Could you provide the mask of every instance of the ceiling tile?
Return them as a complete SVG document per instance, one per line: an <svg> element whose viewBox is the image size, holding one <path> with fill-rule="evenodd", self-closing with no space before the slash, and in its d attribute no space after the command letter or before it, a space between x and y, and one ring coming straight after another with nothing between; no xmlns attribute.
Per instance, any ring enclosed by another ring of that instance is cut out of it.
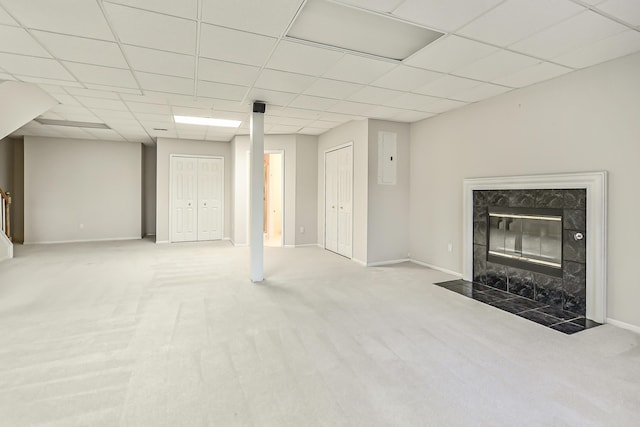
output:
<svg viewBox="0 0 640 427"><path fill-rule="evenodd" d="M14 20L13 20L7 12L3 9L1 5L0 6L0 24L5 25L9 25L16 26L19 24Z"/></svg>
<svg viewBox="0 0 640 427"><path fill-rule="evenodd" d="M106 141L120 141L124 140L118 133L113 130L109 129L86 129L86 132L92 135L98 139Z"/></svg>
<svg viewBox="0 0 640 427"><path fill-rule="evenodd" d="M636 0L609 0L598 5L598 9L634 26L640 26L640 1Z"/></svg>
<svg viewBox="0 0 640 427"><path fill-rule="evenodd" d="M81 82L88 83L93 83L110 86L116 86L132 88L137 88L138 86L131 72L127 69L123 69L104 67L92 65L75 63L65 61L64 64Z"/></svg>
<svg viewBox="0 0 640 427"><path fill-rule="evenodd" d="M79 0L52 1L48 0L3 0L3 6L23 25L31 29L37 29L61 33L106 40L114 40L112 33L97 2L93 1Z"/></svg>
<svg viewBox="0 0 640 427"><path fill-rule="evenodd" d="M337 99L344 99L364 87L363 85L356 84L342 81L319 78L303 92L308 95L320 96Z"/></svg>
<svg viewBox="0 0 640 427"><path fill-rule="evenodd" d="M140 89L136 88L126 88L122 87L105 85L89 83L85 83L85 86L89 89L93 89L101 91L109 91L116 92L120 94L129 93L127 94L141 95L142 93Z"/></svg>
<svg viewBox="0 0 640 427"><path fill-rule="evenodd" d="M330 129L336 126L336 122L327 121L319 120L315 120L308 125L315 128L324 129Z"/></svg>
<svg viewBox="0 0 640 427"><path fill-rule="evenodd" d="M68 87L75 87L80 88L83 86L76 81L71 81L52 79L37 77L25 76L19 75L15 75L16 78L21 81L26 82L41 84L50 85L54 85Z"/></svg>
<svg viewBox="0 0 640 427"><path fill-rule="evenodd" d="M205 117L212 117L212 110L209 108L200 108L178 107L172 107L171 109L172 115L186 116Z"/></svg>
<svg viewBox="0 0 640 427"><path fill-rule="evenodd" d="M322 134L326 132L327 130L328 129L320 128L308 127L304 127L298 131L299 134L317 136Z"/></svg>
<svg viewBox="0 0 640 427"><path fill-rule="evenodd" d="M576 14L586 9L569 0L509 0L470 23L457 33L484 42L502 46L507 46Z"/></svg>
<svg viewBox="0 0 640 427"><path fill-rule="evenodd" d="M336 0L337 2L358 7L363 9L372 10L376 11L381 12L389 13L396 9L404 0Z"/></svg>
<svg viewBox="0 0 640 427"><path fill-rule="evenodd" d="M84 106L90 109L96 108L100 109L115 110L123 111L126 110L126 106L119 100L114 100L97 98L87 97L76 97L77 100Z"/></svg>
<svg viewBox="0 0 640 427"><path fill-rule="evenodd" d="M354 55L346 54L332 67L322 76L326 78L356 83L368 84L380 77L394 68L397 64L387 61L377 60Z"/></svg>
<svg viewBox="0 0 640 427"><path fill-rule="evenodd" d="M302 92L308 88L316 80L312 77L304 75L285 72L275 70L265 69L261 73L255 84L255 87L259 88L296 93Z"/></svg>
<svg viewBox="0 0 640 427"><path fill-rule="evenodd" d="M393 120L394 117L403 112L408 110L403 110L398 108L381 106L378 106L372 110L368 113L370 118L382 120Z"/></svg>
<svg viewBox="0 0 640 427"><path fill-rule="evenodd" d="M132 46L124 45L123 48L131 66L134 70L168 75L178 77L193 78L194 74L195 56L143 48Z"/></svg>
<svg viewBox="0 0 640 427"><path fill-rule="evenodd" d="M165 98L161 96L139 95L122 94L121 97L126 103L133 102L143 103L160 104L166 104L167 102Z"/></svg>
<svg viewBox="0 0 640 427"><path fill-rule="evenodd" d="M112 110L96 108L92 108L92 112L98 117L104 120L107 120L116 123L130 123L132 122L139 126L135 118L129 111L125 110L120 111L118 110Z"/></svg>
<svg viewBox="0 0 640 427"><path fill-rule="evenodd" d="M472 88L481 84L479 81L449 75L445 76L417 89L416 92L426 95L445 98L451 98L455 99L457 94L470 90Z"/></svg>
<svg viewBox="0 0 640 427"><path fill-rule="evenodd" d="M440 99L433 97L411 93L406 93L398 97L393 99L389 102L385 102L384 105L400 108L416 110L420 111L431 112L427 109L425 109L428 105Z"/></svg>
<svg viewBox="0 0 640 427"><path fill-rule="evenodd" d="M540 61L530 57L504 50L501 50L487 57L483 58L464 67L454 70L454 73L461 76L486 81L491 81L499 77L536 65Z"/></svg>
<svg viewBox="0 0 640 427"><path fill-rule="evenodd" d="M554 61L571 67L582 68L594 65L609 60L640 51L640 32L632 30L628 30L604 39L592 44L568 53L554 59Z"/></svg>
<svg viewBox="0 0 640 427"><path fill-rule="evenodd" d="M123 68L129 68L117 44L113 42L104 41L38 31L31 32L56 58L69 61Z"/></svg>
<svg viewBox="0 0 640 427"><path fill-rule="evenodd" d="M145 95L151 97L162 99L167 103L171 105L202 108L212 108L214 100L208 98L202 97L196 99L192 95L188 95L173 93L150 91L145 91Z"/></svg>
<svg viewBox="0 0 640 427"><path fill-rule="evenodd" d="M56 129L64 136L68 138L83 139L93 139L96 137L89 133L83 128L78 128L61 126Z"/></svg>
<svg viewBox="0 0 640 427"><path fill-rule="evenodd" d="M241 101L248 90L248 86L242 86L211 82L203 81L202 80L198 82L197 89L197 95L214 98Z"/></svg>
<svg viewBox="0 0 640 427"><path fill-rule="evenodd" d="M403 91L411 91L421 86L442 76L442 74L422 69L410 67L405 65L400 65L370 84L375 86Z"/></svg>
<svg viewBox="0 0 640 427"><path fill-rule="evenodd" d="M284 134L297 133L297 131L301 128L300 126L290 125L275 125L270 128L270 129L268 133L271 134Z"/></svg>
<svg viewBox="0 0 640 427"><path fill-rule="evenodd" d="M79 117L88 118L87 121L92 121L94 122L98 120L96 116L88 109L84 107L72 106L60 105L52 107L51 111L61 115L69 120L75 120Z"/></svg>
<svg viewBox="0 0 640 427"><path fill-rule="evenodd" d="M441 113L447 111L464 106L467 103L459 101L447 99L439 99L439 100L429 104L425 106L425 109L429 110L429 112L436 113Z"/></svg>
<svg viewBox="0 0 640 427"><path fill-rule="evenodd" d="M251 105L251 101L249 100L243 103L243 102L216 99L212 99L213 103L213 109L221 111L238 112L249 113Z"/></svg>
<svg viewBox="0 0 640 427"><path fill-rule="evenodd" d="M627 29L626 27L591 11L586 11L557 25L553 26L511 46L511 49L546 59L552 59L570 51L586 46L614 34L619 33Z"/></svg>
<svg viewBox="0 0 640 427"><path fill-rule="evenodd" d="M251 66L220 61L204 58L199 58L198 78L202 80L232 84L249 86L253 84L257 77L259 72L259 68Z"/></svg>
<svg viewBox="0 0 640 427"><path fill-rule="evenodd" d="M340 101L332 107L330 111L339 113L360 116L366 116L367 112L372 110L377 106L370 104L360 103L348 101Z"/></svg>
<svg viewBox="0 0 640 427"><path fill-rule="evenodd" d="M56 94L52 94L52 96L62 104L72 106L81 106L79 102L73 96L66 94L62 94L58 93Z"/></svg>
<svg viewBox="0 0 640 427"><path fill-rule="evenodd" d="M286 117L276 116L265 116L265 123L273 124L288 125L296 126L300 127L301 126L306 126L314 120L310 119L303 119Z"/></svg>
<svg viewBox="0 0 640 427"><path fill-rule="evenodd" d="M193 79L182 78L141 72L136 72L136 76L143 90L145 90L171 93L189 95L193 95L194 85Z"/></svg>
<svg viewBox="0 0 640 427"><path fill-rule="evenodd" d="M288 105L297 108L316 110L323 111L329 109L339 101L335 99L319 97L316 96L300 95Z"/></svg>
<svg viewBox="0 0 640 427"><path fill-rule="evenodd" d="M51 58L51 57L43 47L25 30L21 28L0 25L0 52L17 53L24 55Z"/></svg>
<svg viewBox="0 0 640 427"><path fill-rule="evenodd" d="M505 93L512 89L506 87L495 85L488 83L484 83L458 96L458 99L468 102L475 102Z"/></svg>
<svg viewBox="0 0 640 427"><path fill-rule="evenodd" d="M325 113L320 113L316 111L287 107L286 108L280 107L273 107L267 106L267 113L280 116L287 117L291 117L309 119L316 119L322 114L327 114Z"/></svg>
<svg viewBox="0 0 640 427"><path fill-rule="evenodd" d="M156 114L171 114L171 108L167 105L150 103L132 102L126 102L127 105L131 111L136 112Z"/></svg>
<svg viewBox="0 0 640 427"><path fill-rule="evenodd" d="M403 94L403 92L387 89L369 86L362 89L349 97L347 98L351 101L373 104L385 104L393 99L397 98Z"/></svg>
<svg viewBox="0 0 640 427"><path fill-rule="evenodd" d="M143 126L148 127L146 125L151 123L155 125L159 124L168 125L174 126L174 121L172 115L168 114L161 114L139 113L134 113L135 117L141 122Z"/></svg>
<svg viewBox="0 0 640 427"><path fill-rule="evenodd" d="M4 53L0 53L0 67L10 74L37 77L41 77L49 79L75 81L76 79L56 61L52 59L38 58Z"/></svg>
<svg viewBox="0 0 640 427"><path fill-rule="evenodd" d="M121 42L134 45L187 54L195 54L196 38L196 23L192 21L109 3L105 3L106 10Z"/></svg>
<svg viewBox="0 0 640 427"><path fill-rule="evenodd" d="M432 70L448 73L467 64L490 55L498 50L498 48L453 35L448 37L439 39L432 44L419 51L405 61L409 65Z"/></svg>
<svg viewBox="0 0 640 427"><path fill-rule="evenodd" d="M97 98L112 99L119 100L118 94L114 93L113 91L93 90L81 88L66 88L65 91L70 94L76 96L81 96Z"/></svg>
<svg viewBox="0 0 640 427"><path fill-rule="evenodd" d="M200 56L208 58L257 66L262 66L267 59L271 51L275 44L276 40L272 38L216 26L203 24L201 28L200 49Z"/></svg>
<svg viewBox="0 0 640 427"><path fill-rule="evenodd" d="M202 9L202 20L209 23L276 37L282 35L295 15L302 2L298 0L251 0L240 1L234 0L203 0Z"/></svg>
<svg viewBox="0 0 640 427"><path fill-rule="evenodd" d="M432 113L413 111L407 111L402 113L401 113L394 117L394 120L397 121L409 123L413 123L434 116L434 114Z"/></svg>
<svg viewBox="0 0 640 427"><path fill-rule="evenodd" d="M197 0L182 0L178 1L172 0L107 0L112 3L117 3L161 13L191 19L197 19Z"/></svg>
<svg viewBox="0 0 640 427"><path fill-rule="evenodd" d="M547 62L542 62L526 69L495 79L493 82L501 85L518 88L524 87L539 82L550 79L574 70Z"/></svg>
<svg viewBox="0 0 640 427"><path fill-rule="evenodd" d="M248 93L247 99L252 101L257 100L261 101L266 102L267 106L267 111L271 105L287 106L296 96L295 94L285 92L269 90L265 89L255 88Z"/></svg>
<svg viewBox="0 0 640 427"><path fill-rule="evenodd" d="M334 50L317 47L284 40L280 42L266 65L270 68L285 71L317 76L324 74L330 68L343 56L343 53Z"/></svg>
<svg viewBox="0 0 640 427"><path fill-rule="evenodd" d="M455 30L498 4L504 0L449 0L445 1L439 0L405 0L398 8L393 11L393 15L428 27L447 32Z"/></svg>

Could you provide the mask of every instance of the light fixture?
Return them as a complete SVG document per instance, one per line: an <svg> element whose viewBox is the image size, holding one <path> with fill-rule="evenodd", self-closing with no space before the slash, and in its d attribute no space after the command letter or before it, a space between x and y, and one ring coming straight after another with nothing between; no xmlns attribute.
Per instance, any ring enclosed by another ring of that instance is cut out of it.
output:
<svg viewBox="0 0 640 427"><path fill-rule="evenodd" d="M104 123L89 122L75 121L64 120L48 119L39 117L34 120L43 125L49 125L62 126L82 128L107 129L112 129Z"/></svg>
<svg viewBox="0 0 640 427"><path fill-rule="evenodd" d="M221 119L212 118L204 117L184 116L174 115L175 123L180 124L185 124L198 125L218 127L232 127L236 128L240 126L241 122L237 120Z"/></svg>
<svg viewBox="0 0 640 427"><path fill-rule="evenodd" d="M347 51L400 61L405 59L443 35L444 34L385 15L364 10L354 7L323 0L308 0L287 33L288 38L336 48Z"/></svg>

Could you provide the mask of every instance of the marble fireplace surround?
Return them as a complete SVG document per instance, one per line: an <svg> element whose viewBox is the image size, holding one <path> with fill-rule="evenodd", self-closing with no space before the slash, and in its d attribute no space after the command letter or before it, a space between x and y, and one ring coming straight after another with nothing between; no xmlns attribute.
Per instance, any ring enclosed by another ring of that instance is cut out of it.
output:
<svg viewBox="0 0 640 427"><path fill-rule="evenodd" d="M586 317L599 323L606 323L607 254L606 250L607 234L607 171L598 172L541 175L496 177L464 179L463 184L463 280L473 281L473 190L510 190L533 189L585 189L587 194L587 225L586 232L588 237L586 245Z"/></svg>

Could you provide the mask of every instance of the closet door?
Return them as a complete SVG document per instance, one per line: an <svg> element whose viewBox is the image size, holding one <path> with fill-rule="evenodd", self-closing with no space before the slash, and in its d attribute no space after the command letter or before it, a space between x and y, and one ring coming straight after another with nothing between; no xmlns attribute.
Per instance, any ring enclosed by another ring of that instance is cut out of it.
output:
<svg viewBox="0 0 640 427"><path fill-rule="evenodd" d="M172 177L171 189L172 199L172 212L171 241L175 242L186 241L193 241L197 240L197 181L198 176L197 169L197 159L185 157L177 157L173 156L171 165Z"/></svg>
<svg viewBox="0 0 640 427"><path fill-rule="evenodd" d="M222 159L214 158L197 158L198 166L198 226L197 228L198 240L215 240L222 239L223 235L223 192L224 168Z"/></svg>
<svg viewBox="0 0 640 427"><path fill-rule="evenodd" d="M338 253L338 165L339 157L337 151L330 151L325 154L325 249Z"/></svg>
<svg viewBox="0 0 640 427"><path fill-rule="evenodd" d="M345 257L352 258L352 206L353 202L352 198L353 166L353 146L348 146L337 151L338 155L338 228L338 245L337 252Z"/></svg>

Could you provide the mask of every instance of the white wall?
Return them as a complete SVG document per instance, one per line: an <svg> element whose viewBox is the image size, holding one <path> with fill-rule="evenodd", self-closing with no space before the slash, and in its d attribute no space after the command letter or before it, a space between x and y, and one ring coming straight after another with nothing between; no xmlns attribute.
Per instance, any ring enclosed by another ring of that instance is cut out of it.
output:
<svg viewBox="0 0 640 427"><path fill-rule="evenodd" d="M296 236L295 232L296 222L296 139L295 135L265 135L264 146L265 151L272 150L282 150L284 154L285 171L284 176L284 246L292 246L296 244ZM247 154L249 150L250 142L249 136L236 136L233 143L235 160L234 183L234 220L232 240L236 245L247 245L248 191L248 159Z"/></svg>
<svg viewBox="0 0 640 427"><path fill-rule="evenodd" d="M362 263L367 263L367 247L368 173L368 120L359 120L346 123L331 130L319 136L318 149L318 162L317 166L318 174L318 243L324 247L324 168L325 152L330 149L348 143L353 142L354 171L353 192L353 259Z"/></svg>
<svg viewBox="0 0 640 427"><path fill-rule="evenodd" d="M297 135L296 138L296 204L295 245L301 245L316 244L318 241L317 226L318 210L317 212L318 200L318 137L312 136ZM304 232L301 231L300 227L304 227Z"/></svg>
<svg viewBox="0 0 640 427"><path fill-rule="evenodd" d="M608 317L640 327L638 272L635 263L640 257L640 229L637 225L640 202L638 187L640 180L640 54L636 54L564 76L411 125L411 164L410 251L414 259L458 272L462 272L462 182L463 178L607 170L609 175L608 233ZM447 253L447 242L453 242L454 252Z"/></svg>
<svg viewBox="0 0 640 427"><path fill-rule="evenodd" d="M224 158L225 177L224 188L225 195L224 200L225 205L224 216L224 238L230 238L230 213L231 173L232 167L230 163L230 144L225 142L200 141L164 138L157 138L157 144L156 183L157 187L156 196L156 243L169 242L169 227L170 155L174 154L212 156L220 156Z"/></svg>
<svg viewBox="0 0 640 427"><path fill-rule="evenodd" d="M141 238L141 144L87 140L43 138L26 136L24 142L24 243L32 243Z"/></svg>
<svg viewBox="0 0 640 427"><path fill-rule="evenodd" d="M368 156L369 160L368 183L368 216L367 263L372 263L407 259L409 250L409 180L410 124L376 120L369 120L369 149ZM396 164L397 176L395 185L388 185L378 184L378 131L394 132L397 136L397 143Z"/></svg>
<svg viewBox="0 0 640 427"><path fill-rule="evenodd" d="M148 236L152 236L156 234L156 195L157 191L156 182L156 173L157 151L155 146L143 145L143 169L144 173L143 177L144 181L143 202L143 235Z"/></svg>

